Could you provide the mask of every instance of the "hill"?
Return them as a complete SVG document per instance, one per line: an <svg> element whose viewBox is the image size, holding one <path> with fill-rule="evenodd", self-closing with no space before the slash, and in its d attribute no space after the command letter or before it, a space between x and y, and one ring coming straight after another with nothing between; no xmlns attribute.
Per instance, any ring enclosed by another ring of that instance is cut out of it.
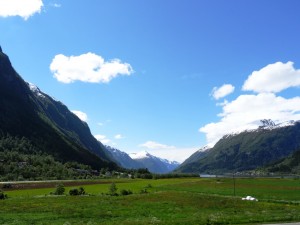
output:
<svg viewBox="0 0 300 225"><path fill-rule="evenodd" d="M235 134L231 134L225 135L222 139L217 142L213 148L209 150L205 156L195 160L193 155L183 163L178 169L179 172L190 172L213 173L239 172L243 171L252 170L272 164L289 156L300 149L300 122L295 122L291 121L286 123L275 125L271 120L262 120L263 125L258 128L259 129L245 131Z"/></svg>

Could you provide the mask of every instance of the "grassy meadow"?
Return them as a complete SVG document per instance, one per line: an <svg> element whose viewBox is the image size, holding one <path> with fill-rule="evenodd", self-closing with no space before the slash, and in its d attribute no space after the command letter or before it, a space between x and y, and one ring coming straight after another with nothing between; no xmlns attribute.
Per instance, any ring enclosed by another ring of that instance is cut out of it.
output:
<svg viewBox="0 0 300 225"><path fill-rule="evenodd" d="M85 224L172 224L255 224L300 221L300 180L295 179L266 179L262 178L248 179L235 179L235 186L232 178L179 178L175 179L144 180L140 179L110 179L102 180L96 184L81 183L88 195L82 196L68 196L69 189L80 186L73 186L65 181L66 195L60 196L48 195L56 188L53 182L53 187L41 188L36 187L9 191L5 189L8 199L0 200L0 224L56 224L67 225L76 224L80 225ZM116 184L118 193L121 189L131 190L134 194L123 196L112 196L106 195L112 182ZM258 198L258 202L246 201L240 199L248 195ZM148 193L140 194L141 190L146 189Z"/></svg>

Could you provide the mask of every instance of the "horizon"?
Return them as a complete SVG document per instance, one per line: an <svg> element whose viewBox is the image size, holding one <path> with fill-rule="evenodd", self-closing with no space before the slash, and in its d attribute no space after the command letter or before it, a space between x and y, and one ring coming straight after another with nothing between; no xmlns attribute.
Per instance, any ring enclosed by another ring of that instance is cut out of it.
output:
<svg viewBox="0 0 300 225"><path fill-rule="evenodd" d="M126 3L120 0L106 1L35 0L29 1L24 0L20 5L0 2L0 47L9 56L13 66L25 81L36 85L42 91L65 104L71 111L88 124L93 135L104 144L116 148L129 154L145 151L158 157L181 163L200 148L207 145L212 146L225 134L258 127L262 119L272 119L276 124L291 120L300 121L300 50L299 41L300 2L296 0L278 1L272 3L257 1L203 1L193 0L187 3L175 0L143 2L136 0Z"/></svg>

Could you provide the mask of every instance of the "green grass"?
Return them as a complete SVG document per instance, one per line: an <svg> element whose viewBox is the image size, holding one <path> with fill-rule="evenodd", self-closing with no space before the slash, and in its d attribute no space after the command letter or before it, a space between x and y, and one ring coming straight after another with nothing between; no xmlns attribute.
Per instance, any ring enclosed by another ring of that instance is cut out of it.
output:
<svg viewBox="0 0 300 225"><path fill-rule="evenodd" d="M236 179L236 197L233 196L233 180L224 178L214 179L187 178L182 179L142 180L113 180L119 189L131 189L135 194L127 196L108 196L100 193L108 193L110 182L102 184L82 185L90 196L49 196L48 193L54 189L36 189L12 191L6 191L9 198L0 202L0 224L78 224L109 224L225 224L252 224L290 221L300 221L300 189L300 181L285 179ZM252 195L260 200L256 202L242 201L241 196ZM146 188L150 183L152 187L147 189L150 193L146 194L138 194L140 190ZM72 187L66 187L67 191Z"/></svg>

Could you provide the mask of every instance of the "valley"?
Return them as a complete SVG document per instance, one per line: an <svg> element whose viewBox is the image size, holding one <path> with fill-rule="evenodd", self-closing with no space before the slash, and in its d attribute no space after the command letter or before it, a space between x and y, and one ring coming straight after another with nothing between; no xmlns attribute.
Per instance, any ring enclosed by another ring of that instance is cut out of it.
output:
<svg viewBox="0 0 300 225"><path fill-rule="evenodd" d="M278 223L300 221L300 188L298 179L236 178L235 183L235 196L233 189L233 180L229 178L178 178L172 179L145 180L141 179L112 179L94 180L89 183L78 181L72 185L65 183L66 193L60 196L52 196L48 194L55 189L55 183L50 187L37 186L30 188L15 190L4 190L9 197L0 203L0 224L7 224L116 224L245 224ZM130 189L134 194L123 196L111 196L107 195L112 182L116 184L118 194L123 189ZM83 187L87 194L83 196L69 196L69 190L79 186ZM259 201L243 201L242 198L249 195L254 196ZM144 188L148 192L141 193Z"/></svg>

